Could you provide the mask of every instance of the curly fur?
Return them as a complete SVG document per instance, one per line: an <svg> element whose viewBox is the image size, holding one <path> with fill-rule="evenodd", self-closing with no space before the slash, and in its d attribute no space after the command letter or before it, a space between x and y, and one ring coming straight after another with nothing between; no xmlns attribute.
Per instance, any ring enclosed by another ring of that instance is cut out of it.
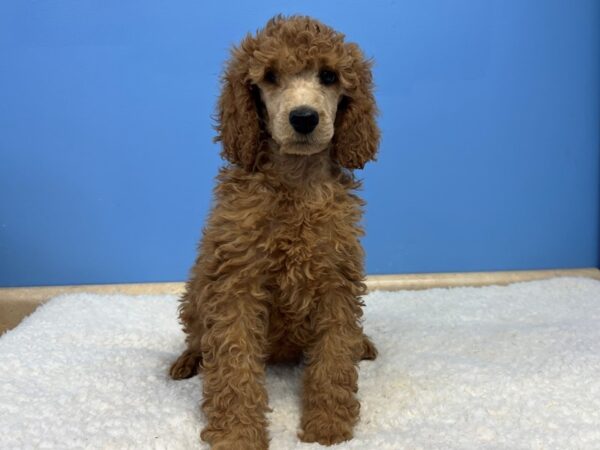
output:
<svg viewBox="0 0 600 450"><path fill-rule="evenodd" d="M377 351L361 329L362 296L365 292L360 220L363 203L353 192L361 186L350 169L360 168L375 157L379 139L370 65L355 44L344 42L343 35L310 17L276 17L254 36L247 36L233 52L225 72L218 108L217 140L222 141L222 154L230 163L218 174L214 205L205 227L198 255L180 305L180 318L186 334L187 349L171 367L171 376L177 380L203 372L203 409L208 422L201 435L215 449L266 449L269 443L265 415L269 407L264 384L265 362L305 362L300 439L329 445L350 439L361 408L357 399L357 364L360 359L374 359ZM260 85L269 69L289 76L323 67L337 71L340 93L333 137L325 150L309 155L283 154L268 132L269 119L261 99Z"/></svg>

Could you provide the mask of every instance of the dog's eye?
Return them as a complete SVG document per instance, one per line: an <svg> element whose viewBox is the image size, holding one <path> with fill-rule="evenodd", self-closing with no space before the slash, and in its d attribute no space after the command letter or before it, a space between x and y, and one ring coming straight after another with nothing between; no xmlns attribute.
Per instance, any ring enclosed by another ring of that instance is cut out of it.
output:
<svg viewBox="0 0 600 450"><path fill-rule="evenodd" d="M276 84L277 82L277 78L276 73L272 70L267 70L264 75L264 80L268 83L272 84Z"/></svg>
<svg viewBox="0 0 600 450"><path fill-rule="evenodd" d="M328 86L333 84L337 82L337 75L334 71L326 70L324 69L319 72L319 78L322 84Z"/></svg>

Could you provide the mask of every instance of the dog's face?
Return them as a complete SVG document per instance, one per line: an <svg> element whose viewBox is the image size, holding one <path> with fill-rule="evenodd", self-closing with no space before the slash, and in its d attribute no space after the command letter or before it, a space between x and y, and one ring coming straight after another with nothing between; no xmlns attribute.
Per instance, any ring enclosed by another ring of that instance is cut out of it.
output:
<svg viewBox="0 0 600 450"><path fill-rule="evenodd" d="M268 132L273 140L278 144L279 151L286 154L305 155L311 155L322 151L328 147L334 135L335 120L338 107L342 94L342 88L339 82L337 73L333 69L323 68L321 69L306 69L299 73L291 75L269 69L258 84L261 100L264 105L265 115L264 121Z"/></svg>
<svg viewBox="0 0 600 450"><path fill-rule="evenodd" d="M371 62L365 58L356 44L344 42L344 35L309 17L293 16L288 18L277 16L254 36L248 35L233 51L223 77L223 85L218 107L216 140L223 143L222 155L231 162L248 170L260 170L258 155L264 155L274 147L282 154L311 155L327 150L332 161L348 169L362 168L366 162L375 158L379 140L379 131L375 120L377 109L372 90Z"/></svg>

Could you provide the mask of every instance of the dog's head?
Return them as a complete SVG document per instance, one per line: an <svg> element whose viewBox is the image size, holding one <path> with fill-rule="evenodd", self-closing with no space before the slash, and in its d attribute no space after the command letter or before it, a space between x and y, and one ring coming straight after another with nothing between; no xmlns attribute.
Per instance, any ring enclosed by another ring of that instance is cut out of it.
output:
<svg viewBox="0 0 600 450"><path fill-rule="evenodd" d="M329 151L333 159L348 169L362 168L367 161L374 159L379 139L379 132L375 120L377 110L372 91L371 64L354 43L344 43L344 36L314 19L297 16L286 18L278 15L254 36L249 35L234 49L224 75L218 107L216 140L222 142L223 157L251 171L255 166L258 152L267 148L270 139L281 154L308 155Z"/></svg>

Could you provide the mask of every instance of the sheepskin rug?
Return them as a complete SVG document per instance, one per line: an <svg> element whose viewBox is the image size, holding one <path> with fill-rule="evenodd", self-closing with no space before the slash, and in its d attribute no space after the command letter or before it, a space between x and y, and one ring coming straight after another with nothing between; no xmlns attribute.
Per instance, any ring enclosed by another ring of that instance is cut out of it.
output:
<svg viewBox="0 0 600 450"><path fill-rule="evenodd" d="M459 288L396 292L374 292L366 296L364 327L380 351L378 360L360 362L361 418L352 440L333 448L346 449L535 449L600 449L600 281L582 278L557 278L548 280L478 288ZM204 420L200 410L201 377L173 382L167 375L170 364L183 349L184 337L176 320L177 299L172 296L139 296L78 294L55 297L13 330L0 337L0 449L38 448L43 449L184 449L207 448L198 438ZM301 367L277 366L268 368L266 383L273 412L269 413L271 449L319 449L321 445L300 443L296 435L300 419Z"/></svg>

